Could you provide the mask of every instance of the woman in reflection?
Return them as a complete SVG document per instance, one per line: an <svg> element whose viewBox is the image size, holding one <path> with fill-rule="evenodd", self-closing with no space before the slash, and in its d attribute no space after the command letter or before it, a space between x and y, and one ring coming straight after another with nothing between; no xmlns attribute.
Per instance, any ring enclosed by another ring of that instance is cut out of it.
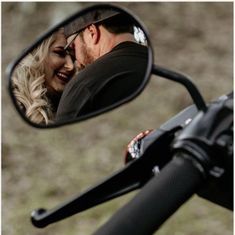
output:
<svg viewBox="0 0 235 235"><path fill-rule="evenodd" d="M14 95L20 107L24 112L27 118L34 123L39 124L48 124L53 122L60 98L65 86L73 76L75 74L75 70L73 58L64 50L66 44L66 40L63 29L61 29L54 34L40 45L31 53L24 58L17 67L14 73L13 78Z"/></svg>

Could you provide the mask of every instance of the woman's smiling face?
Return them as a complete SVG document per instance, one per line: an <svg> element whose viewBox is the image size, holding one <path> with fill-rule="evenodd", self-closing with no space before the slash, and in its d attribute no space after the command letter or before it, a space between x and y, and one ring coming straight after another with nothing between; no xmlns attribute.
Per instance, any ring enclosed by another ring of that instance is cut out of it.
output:
<svg viewBox="0 0 235 235"><path fill-rule="evenodd" d="M73 60L72 60L70 55L68 55L64 49L65 46L67 42L62 29L56 33L52 42L49 48L48 54L45 60L45 82L47 89L49 93L62 93L66 84L67 84L74 74L75 73L75 69Z"/></svg>

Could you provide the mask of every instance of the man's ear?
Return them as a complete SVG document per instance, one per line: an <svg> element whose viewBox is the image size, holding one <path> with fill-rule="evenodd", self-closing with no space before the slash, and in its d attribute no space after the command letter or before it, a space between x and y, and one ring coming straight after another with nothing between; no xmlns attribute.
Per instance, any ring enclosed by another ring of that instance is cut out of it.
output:
<svg viewBox="0 0 235 235"><path fill-rule="evenodd" d="M89 34L88 38L89 36L89 39L94 43L92 44L97 44L99 42L100 36L100 31L99 27L93 24L87 27Z"/></svg>

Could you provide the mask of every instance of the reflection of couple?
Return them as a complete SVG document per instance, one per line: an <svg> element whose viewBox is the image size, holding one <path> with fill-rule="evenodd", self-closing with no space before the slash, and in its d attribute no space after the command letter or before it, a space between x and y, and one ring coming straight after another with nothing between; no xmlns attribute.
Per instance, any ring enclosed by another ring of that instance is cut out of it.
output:
<svg viewBox="0 0 235 235"><path fill-rule="evenodd" d="M147 49L146 47L136 43L133 33L134 29L134 25L132 21L128 16L113 10L94 10L76 19L64 27L64 33L68 43L61 51L62 55L57 56L64 61L61 68L54 66L53 72L55 80L51 79L44 72L44 92L41 93L45 96L49 95L48 99L43 99L47 106L43 106L43 111L49 120L54 120L49 115L49 111L54 114L57 110L55 120L59 122L67 121L75 118L79 115L94 111L127 97L131 92L135 91L140 84L145 74L147 62ZM75 69L73 64L71 55L74 55L76 60L76 66L79 71L78 75L71 79L75 72ZM53 44L50 44L47 56L49 58L50 53L53 53ZM61 98L58 106L58 100L54 100L54 92ZM51 56L51 61L46 61L46 66L53 65ZM42 114L44 123L48 123ZM40 123L41 121L34 120L34 122ZM60 89L55 89L58 85ZM52 108L54 104L54 111Z"/></svg>

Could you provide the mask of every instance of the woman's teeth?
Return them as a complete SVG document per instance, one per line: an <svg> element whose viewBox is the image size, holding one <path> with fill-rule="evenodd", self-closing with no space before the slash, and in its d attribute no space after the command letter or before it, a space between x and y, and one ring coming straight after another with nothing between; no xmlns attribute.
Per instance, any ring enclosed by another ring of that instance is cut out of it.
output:
<svg viewBox="0 0 235 235"><path fill-rule="evenodd" d="M62 73L58 72L57 75L59 78L60 79L64 80L62 81L67 81L68 80L68 76Z"/></svg>

